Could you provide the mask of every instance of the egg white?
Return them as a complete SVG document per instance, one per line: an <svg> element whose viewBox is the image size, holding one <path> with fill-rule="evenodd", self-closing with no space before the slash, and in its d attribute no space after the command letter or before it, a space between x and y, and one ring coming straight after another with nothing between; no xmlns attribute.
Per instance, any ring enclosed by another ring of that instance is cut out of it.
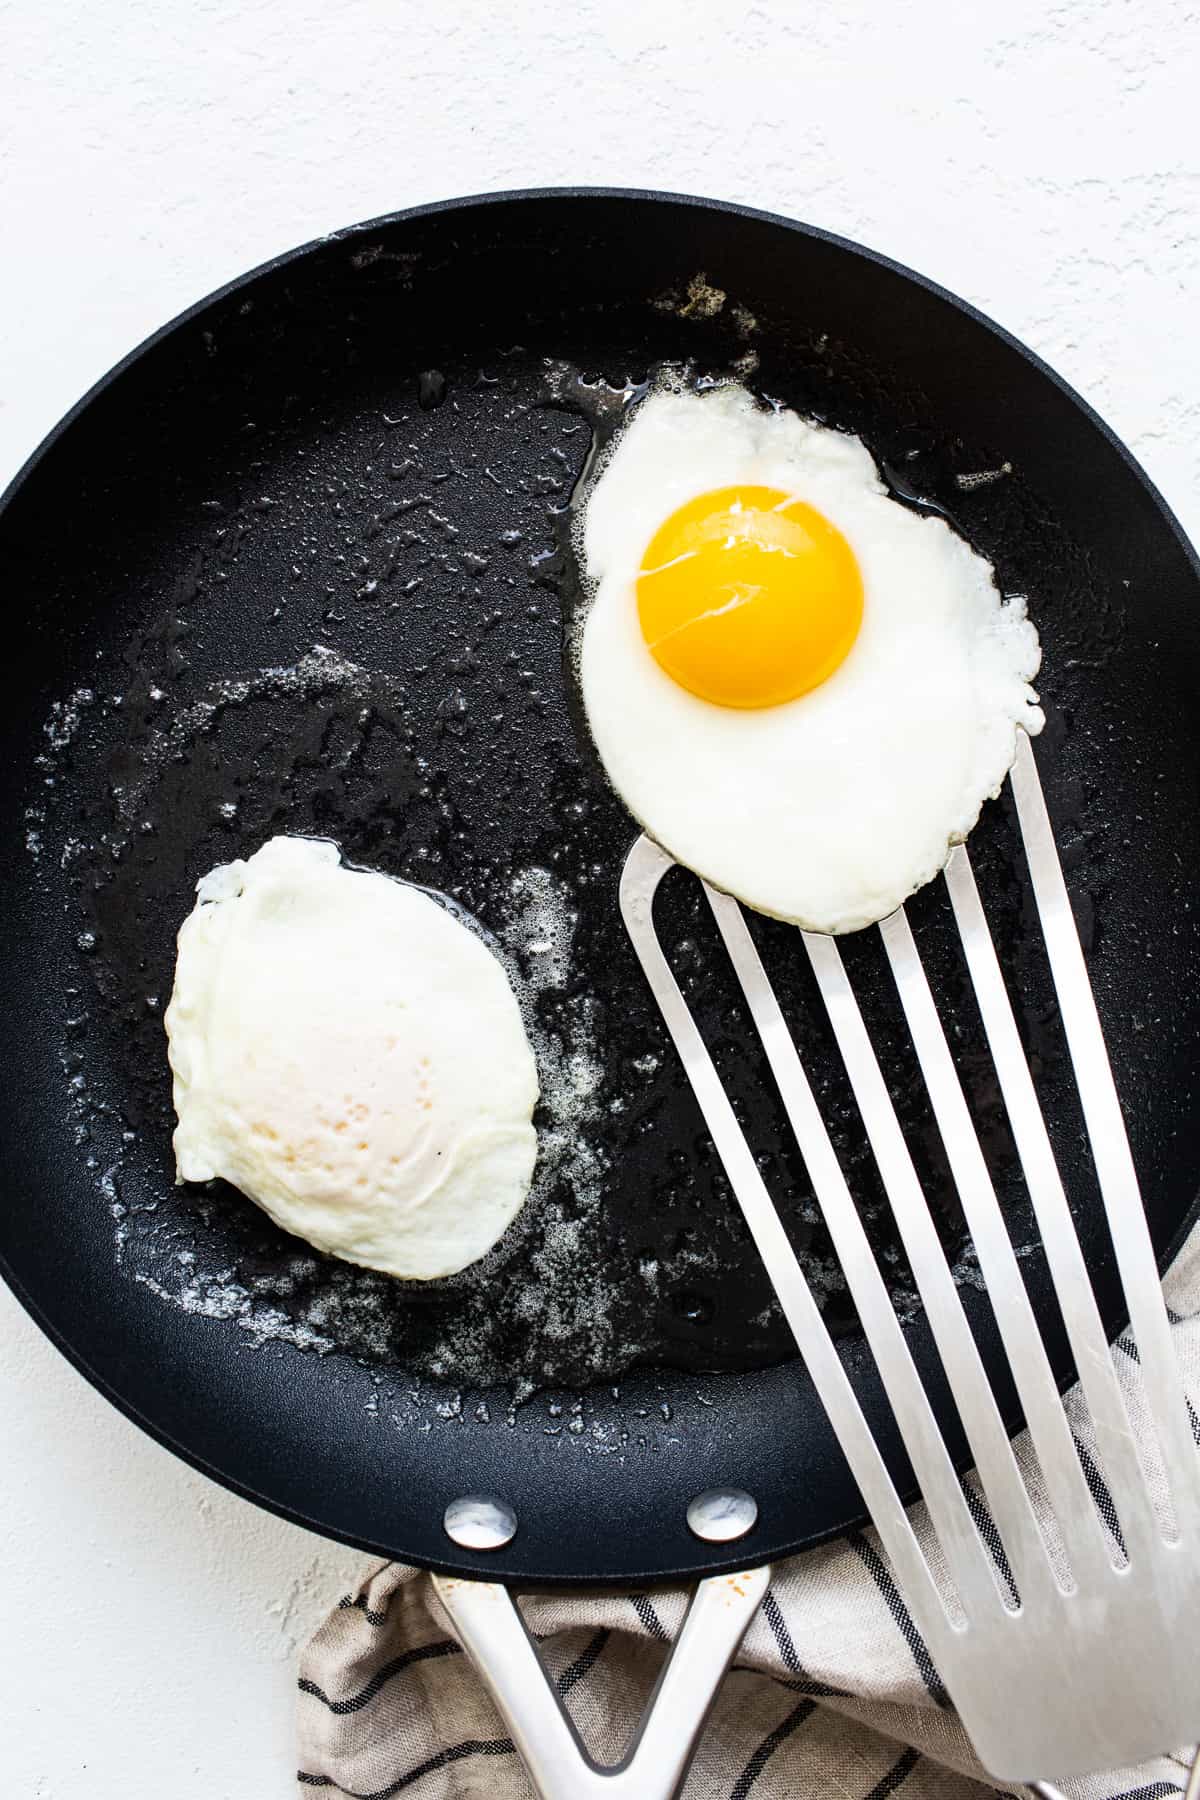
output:
<svg viewBox="0 0 1200 1800"><path fill-rule="evenodd" d="M229 1180L287 1230L333 1255L399 1276L426 1280L460 1270L495 1245L528 1195L537 1150L531 1114L539 1094L536 1069L515 997L500 963L478 937L427 894L379 874L348 869L328 841L275 837L248 859L215 869L199 883L197 905L180 927L174 993L165 1017L178 1123L174 1138L179 1181Z"/></svg>
<svg viewBox="0 0 1200 1800"><path fill-rule="evenodd" d="M676 860L758 910L824 933L853 930L886 916L944 865L950 847L970 833L984 799L997 793L1014 758L1017 729L1037 733L1044 720L1030 683L1040 664L1040 646L1022 599L1001 600L990 566L941 519L916 514L889 497L868 451L856 438L759 405L733 384L711 390L661 389L638 404L583 499L580 548L589 597L578 653L578 671L587 722L608 776L634 817ZM860 634L842 665L819 687L788 703L752 711L715 706L683 689L656 663L640 634L636 578L651 537L676 508L699 494L735 484L762 484L798 496L826 516L849 541L865 583Z"/></svg>

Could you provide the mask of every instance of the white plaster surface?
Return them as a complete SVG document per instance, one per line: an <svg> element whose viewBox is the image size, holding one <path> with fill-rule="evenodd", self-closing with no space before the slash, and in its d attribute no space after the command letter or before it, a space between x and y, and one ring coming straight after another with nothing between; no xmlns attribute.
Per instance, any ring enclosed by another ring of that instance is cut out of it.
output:
<svg viewBox="0 0 1200 1800"><path fill-rule="evenodd" d="M9 0L0 9L0 486L77 395L152 328L247 266L324 231L410 203L505 186L580 183L650 185L728 197L807 219L894 255L978 304L1046 356L1128 440L1194 537L1200 537L1200 123L1200 11L1186 0L1010 0L1003 6L869 0L650 0L645 4L384 0ZM0 1290L0 1786L15 1800L282 1800L295 1794L290 1723L296 1645L359 1567L359 1557L275 1521L186 1470L95 1397Z"/></svg>

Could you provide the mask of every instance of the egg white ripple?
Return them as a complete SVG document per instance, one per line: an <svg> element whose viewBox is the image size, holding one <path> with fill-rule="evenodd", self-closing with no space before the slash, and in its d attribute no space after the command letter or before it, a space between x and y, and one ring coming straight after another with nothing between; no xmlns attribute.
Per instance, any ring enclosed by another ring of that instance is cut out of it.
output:
<svg viewBox="0 0 1200 1800"><path fill-rule="evenodd" d="M845 932L882 919L943 866L952 845L970 833L985 799L997 793L1014 758L1018 728L1036 734L1044 720L1030 683L1040 665L1040 644L1021 597L1002 599L990 564L939 518L919 515L890 498L868 451L857 438L757 404L745 390L732 384L705 392L666 386L642 400L612 446L582 501L578 546L590 596L576 657L586 717L606 774L636 820L677 860L758 910L821 932ZM653 659L639 631L635 586L644 551L660 525L685 501L711 490L750 483L785 489L821 512L846 536L865 583L863 626L846 660L822 685L790 702L756 711L707 703L676 684Z"/></svg>

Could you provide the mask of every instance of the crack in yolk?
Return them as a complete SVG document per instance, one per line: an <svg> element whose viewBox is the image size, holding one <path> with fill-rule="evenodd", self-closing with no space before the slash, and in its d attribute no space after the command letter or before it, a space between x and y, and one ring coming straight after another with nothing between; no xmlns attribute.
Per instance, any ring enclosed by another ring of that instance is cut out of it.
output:
<svg viewBox="0 0 1200 1800"><path fill-rule="evenodd" d="M857 561L846 539L824 515L793 495L764 485L720 488L683 504L659 529L646 550L636 583L641 634L656 661L679 685L704 700L732 708L759 709L787 702L817 687L839 667L855 642L863 615L863 582Z"/></svg>

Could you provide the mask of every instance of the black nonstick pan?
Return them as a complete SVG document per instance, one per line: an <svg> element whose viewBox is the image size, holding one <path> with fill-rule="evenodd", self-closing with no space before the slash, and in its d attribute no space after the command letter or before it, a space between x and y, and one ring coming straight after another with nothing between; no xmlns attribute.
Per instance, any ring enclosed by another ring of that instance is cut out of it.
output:
<svg viewBox="0 0 1200 1800"><path fill-rule="evenodd" d="M640 193L544 192L458 202L372 222L283 257L186 313L110 374L51 435L8 491L0 518L0 575L5 606L2 1198L0 1252L6 1277L38 1322L97 1387L154 1436L211 1476L284 1516L384 1555L509 1582L634 1583L762 1564L856 1525L864 1511L744 1233L616 912L616 881L636 829L594 762L563 661L563 615L578 599L561 516L596 434L665 361L703 379L738 371L756 392L863 437L903 504L943 510L1028 602L1042 636L1047 727L1038 751L1160 1255L1165 1263L1193 1213L1200 1062L1200 934L1189 873L1200 865L1200 584L1195 559L1147 479L1097 418L1021 346L957 300L881 258L810 229L729 206ZM447 1282L409 1286L330 1261L283 1234L231 1189L174 1188L162 1012L171 988L174 935L199 875L283 830L334 837L348 859L436 889L472 913L506 959L529 1006L546 1095L534 1199L487 1262ZM911 1487L818 1218L690 877L668 878L662 927L894 1470ZM1123 1324L1109 1246L1002 800L988 807L971 842L1108 1328ZM865 1148L786 926L756 923L951 1443L963 1445ZM959 1056L1060 1377L1070 1365L936 883L911 906L949 1006L963 1006ZM992 1375L1010 1402L994 1329L868 933L847 947ZM503 1496L520 1522L511 1544L490 1553L456 1547L442 1529L447 1503L478 1491ZM700 1542L685 1520L697 1491L732 1484L757 1499L758 1525L737 1545Z"/></svg>

